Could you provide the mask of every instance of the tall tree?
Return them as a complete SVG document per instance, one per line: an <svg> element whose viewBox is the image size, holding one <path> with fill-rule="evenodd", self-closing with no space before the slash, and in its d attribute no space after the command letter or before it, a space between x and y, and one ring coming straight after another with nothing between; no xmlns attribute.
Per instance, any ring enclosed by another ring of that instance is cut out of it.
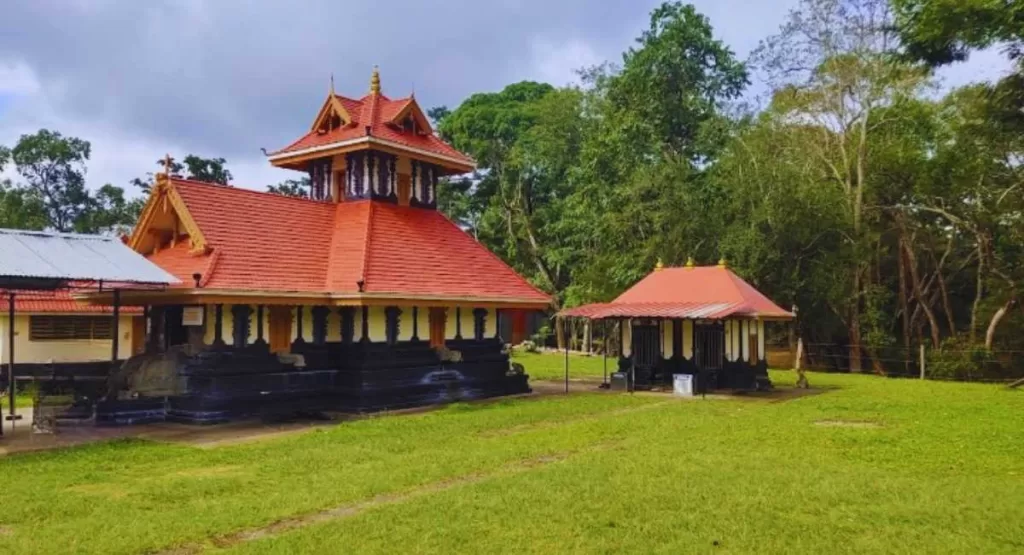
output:
<svg viewBox="0 0 1024 555"><path fill-rule="evenodd" d="M906 57L936 67L967 59L972 51L1000 45L1014 66L1016 71L1004 77L997 83L986 88L992 124L1006 126L1018 132L1024 131L1024 3L1012 0L892 0L896 15L895 22Z"/></svg>
<svg viewBox="0 0 1024 555"><path fill-rule="evenodd" d="M34 134L22 136L9 153L18 174L24 181L29 193L40 200L46 219L47 227L60 231L73 231L77 223L89 209L90 197L85 185L86 164L90 155L91 147L89 142L75 137L64 137L58 132L44 129Z"/></svg>
<svg viewBox="0 0 1024 555"><path fill-rule="evenodd" d="M843 192L848 215L847 247L853 250L847 281L847 299L837 310L849 330L849 358L851 371L860 371L864 332L862 316L870 283L868 254L874 246L865 219L878 214L864 214L872 199L873 173L870 144L871 135L884 121L879 118L898 118L902 113L886 108L919 92L926 80L923 72L892 60L896 41L892 31L891 15L886 0L803 0L777 35L764 41L752 58L775 88L772 110L790 122L810 122L818 137L805 144L831 184Z"/></svg>
<svg viewBox="0 0 1024 555"><path fill-rule="evenodd" d="M690 160L699 160L712 154L715 143L709 144L707 121L718 116L724 102L739 96L747 84L747 73L745 67L722 41L714 38L710 22L692 5L669 1L657 7L650 15L649 27L636 39L637 45L624 53L621 73L608 81L608 99L612 105L631 111L639 122L643 122L652 129L665 148Z"/></svg>

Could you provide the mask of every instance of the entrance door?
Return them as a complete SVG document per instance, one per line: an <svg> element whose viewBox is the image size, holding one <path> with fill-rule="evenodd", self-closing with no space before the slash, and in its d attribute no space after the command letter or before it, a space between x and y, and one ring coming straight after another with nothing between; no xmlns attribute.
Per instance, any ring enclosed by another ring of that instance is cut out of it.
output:
<svg viewBox="0 0 1024 555"><path fill-rule="evenodd" d="M180 345L184 345L188 343L188 330L183 324L183 306L178 305L167 306L164 311L164 315L165 325L164 329L165 339L165 348L168 348Z"/></svg>
<svg viewBox="0 0 1024 555"><path fill-rule="evenodd" d="M637 369L648 370L652 370L656 368L660 354L659 329L657 325L633 325L632 342L632 348L633 362Z"/></svg>
<svg viewBox="0 0 1024 555"><path fill-rule="evenodd" d="M429 313L430 343L431 347L441 347L445 345L446 319L446 308L429 308Z"/></svg>
<svg viewBox="0 0 1024 555"><path fill-rule="evenodd" d="M694 325L694 356L698 370L721 370L723 363L725 343L723 324L719 323Z"/></svg>
<svg viewBox="0 0 1024 555"><path fill-rule="evenodd" d="M271 352L276 353L286 353L290 351L291 343L292 319L291 307L287 306L271 306L269 309L269 347Z"/></svg>
<svg viewBox="0 0 1024 555"><path fill-rule="evenodd" d="M135 316L132 318L131 341L131 354L134 355L142 354L145 350L146 338L146 316Z"/></svg>

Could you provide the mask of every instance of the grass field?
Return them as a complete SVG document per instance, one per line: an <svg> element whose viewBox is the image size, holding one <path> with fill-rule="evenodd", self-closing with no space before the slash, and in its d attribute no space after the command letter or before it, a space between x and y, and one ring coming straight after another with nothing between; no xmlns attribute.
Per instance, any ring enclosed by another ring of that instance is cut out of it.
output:
<svg viewBox="0 0 1024 555"><path fill-rule="evenodd" d="M0 459L0 482L6 509L0 519L0 553L125 553L158 552L299 553L606 552L676 553L697 551L800 553L816 552L1019 553L1024 549L1024 426L1024 393L992 386L814 374L811 385L830 388L822 394L781 402L747 399L678 400L650 395L590 394L456 406L420 415L375 418L256 443L209 449L129 441ZM772 378L782 385L792 382L792 374L776 372ZM538 375L534 365L548 360L527 358L527 372Z"/></svg>
<svg viewBox="0 0 1024 555"><path fill-rule="evenodd" d="M514 362L522 363L531 379L544 380L563 380L565 373L565 358L564 353L535 353L515 352L512 358ZM604 374L604 362L601 356L590 356L570 354L570 379L577 380L600 380ZM617 358L608 358L607 363L608 374L617 371Z"/></svg>

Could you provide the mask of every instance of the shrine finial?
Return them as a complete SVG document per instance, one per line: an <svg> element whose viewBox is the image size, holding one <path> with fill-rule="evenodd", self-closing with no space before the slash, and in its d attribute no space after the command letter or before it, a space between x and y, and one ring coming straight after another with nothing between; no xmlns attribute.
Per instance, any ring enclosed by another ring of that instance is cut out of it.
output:
<svg viewBox="0 0 1024 555"><path fill-rule="evenodd" d="M330 75L329 96L334 96L335 94L334 76L332 72Z"/></svg>
<svg viewBox="0 0 1024 555"><path fill-rule="evenodd" d="M375 95L380 93L381 88L380 85L380 81L379 68L375 65L371 76L370 89L370 93Z"/></svg>
<svg viewBox="0 0 1024 555"><path fill-rule="evenodd" d="M664 265L662 259L659 257L654 268L654 271L659 271L663 269L664 269Z"/></svg>
<svg viewBox="0 0 1024 555"><path fill-rule="evenodd" d="M691 256L687 258L686 264L686 268L691 268L695 267L695 262L692 256Z"/></svg>
<svg viewBox="0 0 1024 555"><path fill-rule="evenodd" d="M724 268L728 267L727 266L727 262L725 257L723 255L718 262L718 266Z"/></svg>

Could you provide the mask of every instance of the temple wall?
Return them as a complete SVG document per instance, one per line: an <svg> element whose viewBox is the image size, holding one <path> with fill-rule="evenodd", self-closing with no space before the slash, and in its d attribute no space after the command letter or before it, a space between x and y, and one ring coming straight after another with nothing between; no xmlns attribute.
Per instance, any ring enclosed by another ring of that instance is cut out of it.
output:
<svg viewBox="0 0 1024 555"><path fill-rule="evenodd" d="M370 342L385 342L387 338L386 306L371 306L368 313L367 328ZM413 336L413 307L403 305L399 321L399 341L410 341ZM327 341L339 341L341 337L341 315L338 306L331 306L327 316ZM213 345L216 337L216 305L206 305L203 341L205 345ZM224 304L222 308L221 325L221 337L225 344L232 344L234 320L232 309L234 305ZM461 306L461 338L473 339L474 322L473 311L476 307ZM430 329L429 314L430 306L420 306L417 311L418 327L417 332L418 338L425 341L429 339ZM302 339L307 342L313 342L313 306L302 306ZM488 308L485 320L485 337L490 338L497 335L497 311L493 308ZM446 340L456 339L456 305L447 306ZM258 339L257 315L259 306L250 304L251 318L247 344L252 344ZM354 316L353 341L362 341L362 307L357 307ZM269 342L270 326L270 307L265 305L263 313L264 327L264 340ZM292 307L291 341L298 340L297 308Z"/></svg>
<svg viewBox="0 0 1024 555"><path fill-rule="evenodd" d="M52 340L30 341L29 336L29 314L15 314L15 363L36 363L41 364L50 363L104 361L109 361L111 356L111 340ZM119 319L119 332L118 359L128 359L132 353L132 315L122 315ZM0 359L5 365L9 359L8 332L8 317L3 315L0 319ZM74 313L67 316L81 316L86 314ZM97 314L87 314L93 317Z"/></svg>

